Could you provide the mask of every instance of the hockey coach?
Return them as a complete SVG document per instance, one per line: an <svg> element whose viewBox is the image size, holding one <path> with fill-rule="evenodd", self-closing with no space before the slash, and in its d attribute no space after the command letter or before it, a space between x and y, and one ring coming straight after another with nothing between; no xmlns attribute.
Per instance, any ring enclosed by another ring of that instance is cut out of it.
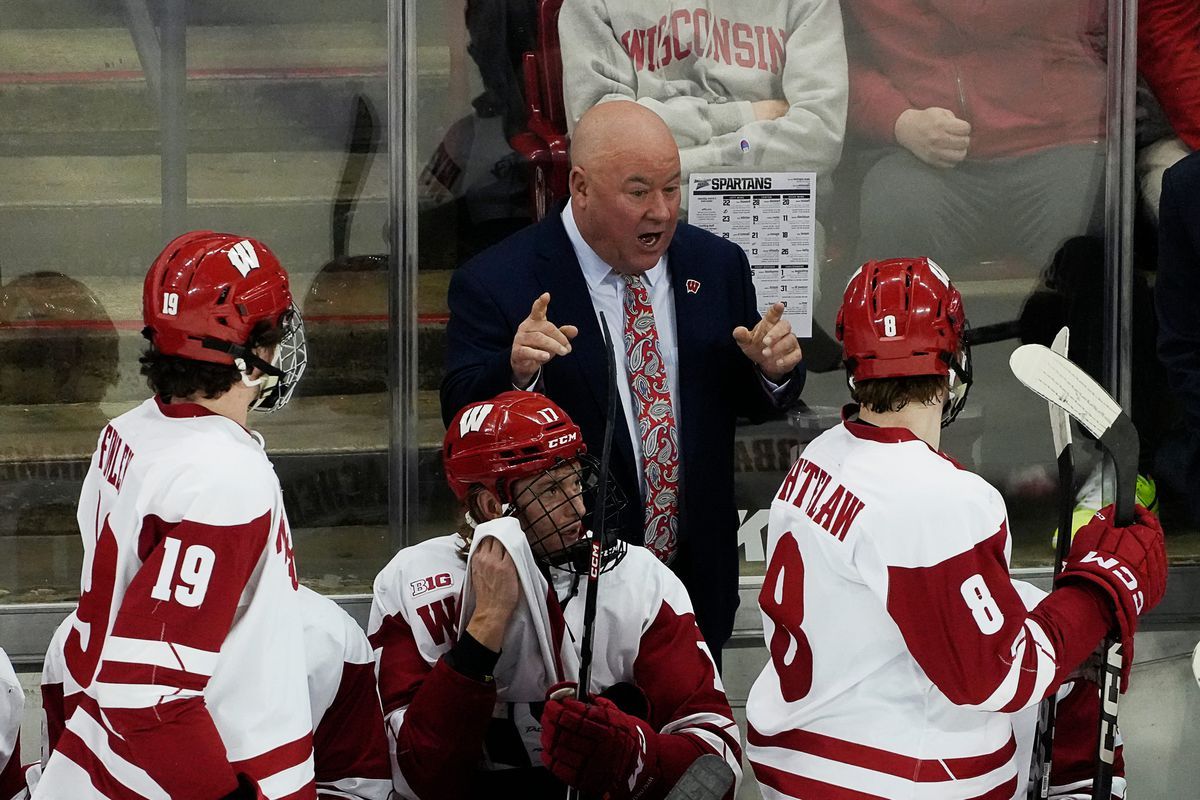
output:
<svg viewBox="0 0 1200 800"><path fill-rule="evenodd" d="M718 661L738 604L737 512L734 497L733 431L739 417L759 422L796 402L806 379L800 346L777 304L761 317L746 256L737 245L677 220L680 204L680 159L669 129L655 113L631 101L616 101L595 106L580 119L571 148L570 200L540 223L515 234L458 269L449 286L446 371L441 388L442 415L447 424L462 407L514 388L544 392L577 421L585 439L597 452L605 429L606 361L599 314L603 312L615 344L621 410L613 435L612 475L630 502L620 523L623 538L649 548L680 577L691 596L700 629Z"/></svg>

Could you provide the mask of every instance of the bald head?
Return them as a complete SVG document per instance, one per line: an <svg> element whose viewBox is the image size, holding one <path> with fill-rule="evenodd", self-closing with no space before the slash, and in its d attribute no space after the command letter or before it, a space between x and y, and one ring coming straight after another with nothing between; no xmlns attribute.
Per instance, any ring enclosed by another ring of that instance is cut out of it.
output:
<svg viewBox="0 0 1200 800"><path fill-rule="evenodd" d="M594 106L581 117L573 135L570 152L572 165L592 169L633 152L651 154L666 159L674 159L678 164L678 149L669 128L655 112L633 101L612 101Z"/></svg>
<svg viewBox="0 0 1200 800"><path fill-rule="evenodd" d="M615 101L595 106L584 114L576 127L571 147L572 170L569 177L572 214L584 239L607 264L620 274L642 274L656 265L671 242L680 208L680 164L678 148L668 127L654 112L631 101Z"/></svg>

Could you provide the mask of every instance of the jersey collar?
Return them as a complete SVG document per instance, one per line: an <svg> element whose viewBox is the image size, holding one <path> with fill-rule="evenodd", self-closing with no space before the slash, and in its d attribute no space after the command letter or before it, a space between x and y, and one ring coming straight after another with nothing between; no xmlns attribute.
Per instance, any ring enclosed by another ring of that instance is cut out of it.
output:
<svg viewBox="0 0 1200 800"><path fill-rule="evenodd" d="M194 403L171 403L164 401L160 395L155 395L155 400L159 410L165 417L180 419L219 415L209 409Z"/></svg>
<svg viewBox="0 0 1200 800"><path fill-rule="evenodd" d="M850 434L858 439L887 444L893 444L907 442L919 442L936 455L944 459L960 470L969 471L954 458L929 446L929 444L906 428L885 428L857 419L860 406L853 402L842 407L842 417L843 425Z"/></svg>
<svg viewBox="0 0 1200 800"><path fill-rule="evenodd" d="M841 413L843 423L849 433L859 439L888 444L907 442L925 442L908 429L894 427L884 428L861 420L857 418L860 407L857 403L851 403L844 406Z"/></svg>

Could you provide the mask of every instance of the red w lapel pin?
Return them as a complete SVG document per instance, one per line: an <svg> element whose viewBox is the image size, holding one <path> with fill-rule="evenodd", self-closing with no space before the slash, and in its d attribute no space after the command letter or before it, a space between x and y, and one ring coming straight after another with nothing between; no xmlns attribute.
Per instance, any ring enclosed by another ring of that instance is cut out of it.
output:
<svg viewBox="0 0 1200 800"><path fill-rule="evenodd" d="M685 282L686 291L690 294L697 294L700 287L700 281L696 279L687 279Z"/></svg>

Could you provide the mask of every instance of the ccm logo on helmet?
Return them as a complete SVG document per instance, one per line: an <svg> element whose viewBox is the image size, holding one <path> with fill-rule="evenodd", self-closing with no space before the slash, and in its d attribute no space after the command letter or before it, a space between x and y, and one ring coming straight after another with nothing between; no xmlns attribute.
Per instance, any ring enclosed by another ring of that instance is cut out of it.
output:
<svg viewBox="0 0 1200 800"><path fill-rule="evenodd" d="M430 576L416 581L410 582L410 587L412 592L412 596L416 597L438 588L450 587L452 584L452 578L450 573L441 573L436 575Z"/></svg>
<svg viewBox="0 0 1200 800"><path fill-rule="evenodd" d="M571 433L549 440L547 444L548 450L577 440L579 435L576 431Z"/></svg>

